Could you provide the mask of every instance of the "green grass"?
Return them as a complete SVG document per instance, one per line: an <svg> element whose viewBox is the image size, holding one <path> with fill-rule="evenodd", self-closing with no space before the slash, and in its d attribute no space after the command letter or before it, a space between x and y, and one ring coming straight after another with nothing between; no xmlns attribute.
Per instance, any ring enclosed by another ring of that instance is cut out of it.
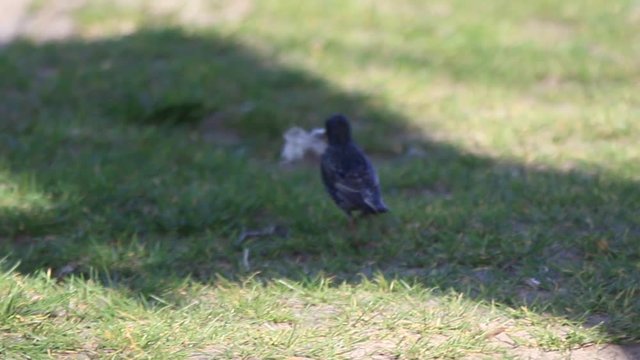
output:
<svg viewBox="0 0 640 360"><path fill-rule="evenodd" d="M529 350L557 351L559 355L595 343L638 343L640 339L640 121L638 5L631 1L510 2L506 1L394 2L354 1L262 1L239 7L212 2L198 11L151 12L153 2L141 0L123 8L104 1L90 2L73 11L79 36L47 44L18 40L0 51L0 253L6 254L0 279L0 354L6 358L177 358L398 358L520 358ZM290 126L318 127L334 111L353 117L356 140L374 157L391 213L362 223L355 232L349 232L344 218L324 193L316 165L279 166L282 133ZM274 224L287 228L288 235L249 241L249 270L242 264L242 248L233 244L244 229L258 229ZM190 21L190 17L209 12L211 21ZM417 148L422 156L406 155Z"/></svg>

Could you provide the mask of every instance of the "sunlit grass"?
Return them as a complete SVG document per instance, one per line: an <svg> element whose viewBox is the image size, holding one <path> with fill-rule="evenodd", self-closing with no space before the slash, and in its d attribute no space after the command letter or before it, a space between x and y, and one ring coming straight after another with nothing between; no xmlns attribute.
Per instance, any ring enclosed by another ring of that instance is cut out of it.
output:
<svg viewBox="0 0 640 360"><path fill-rule="evenodd" d="M25 175L21 177L13 176L9 171L0 171L0 208L3 211L30 211L47 210L52 206L50 197L43 193L34 176Z"/></svg>
<svg viewBox="0 0 640 360"><path fill-rule="evenodd" d="M203 286L187 282L177 284L169 293L157 295L148 300L135 300L93 282L70 279L62 286L56 286L49 274L41 273L29 278L5 274L0 281L0 288L6 293L1 302L5 356L47 352L55 356L70 355L132 357L194 356L232 358L247 356L266 358L304 355L313 358L363 358L377 354L400 355L412 358L454 358L473 353L505 355L510 345L494 342L493 337L498 336L515 344L553 349L564 349L597 339L597 330L585 331L560 318L543 318L524 309L515 310L467 299L459 294L437 295L417 285L380 278L355 285L335 284L319 279L302 284L283 279L276 279L266 283L249 280L239 284L221 280L216 286ZM565 335L577 332L579 336L568 342ZM26 333L38 342L23 341Z"/></svg>

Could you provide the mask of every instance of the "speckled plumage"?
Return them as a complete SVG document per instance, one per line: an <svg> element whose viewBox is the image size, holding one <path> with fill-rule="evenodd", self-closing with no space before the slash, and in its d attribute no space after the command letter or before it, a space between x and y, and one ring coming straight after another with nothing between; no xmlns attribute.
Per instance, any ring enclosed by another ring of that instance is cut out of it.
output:
<svg viewBox="0 0 640 360"><path fill-rule="evenodd" d="M337 205L351 217L352 212L359 212L365 215L383 213L389 211L381 197L378 177L374 168L362 150L352 141L351 130L348 120L343 115L334 115L326 121L325 126L329 145L322 156L321 163L322 180L327 191Z"/></svg>

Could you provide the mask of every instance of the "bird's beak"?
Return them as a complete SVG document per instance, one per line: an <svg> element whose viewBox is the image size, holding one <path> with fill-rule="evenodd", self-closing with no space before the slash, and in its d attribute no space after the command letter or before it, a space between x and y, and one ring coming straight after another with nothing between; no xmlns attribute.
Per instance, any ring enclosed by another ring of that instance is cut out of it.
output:
<svg viewBox="0 0 640 360"><path fill-rule="evenodd" d="M320 138L326 141L327 140L326 131L324 128L314 128L316 129L312 129L310 133L313 137Z"/></svg>

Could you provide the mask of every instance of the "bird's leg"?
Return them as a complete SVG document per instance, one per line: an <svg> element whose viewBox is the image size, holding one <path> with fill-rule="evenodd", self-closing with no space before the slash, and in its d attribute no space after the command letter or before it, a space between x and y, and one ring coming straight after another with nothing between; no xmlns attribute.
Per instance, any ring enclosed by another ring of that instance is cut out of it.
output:
<svg viewBox="0 0 640 360"><path fill-rule="evenodd" d="M355 232L356 228L356 220L354 216L350 213L348 215L348 224L349 230L352 234Z"/></svg>
<svg viewBox="0 0 640 360"><path fill-rule="evenodd" d="M361 218L363 214L356 213L355 215L350 213L349 216L349 222L350 244L351 248L355 251L359 253L362 249L365 244L363 241L361 234L358 230L358 224L359 218Z"/></svg>

